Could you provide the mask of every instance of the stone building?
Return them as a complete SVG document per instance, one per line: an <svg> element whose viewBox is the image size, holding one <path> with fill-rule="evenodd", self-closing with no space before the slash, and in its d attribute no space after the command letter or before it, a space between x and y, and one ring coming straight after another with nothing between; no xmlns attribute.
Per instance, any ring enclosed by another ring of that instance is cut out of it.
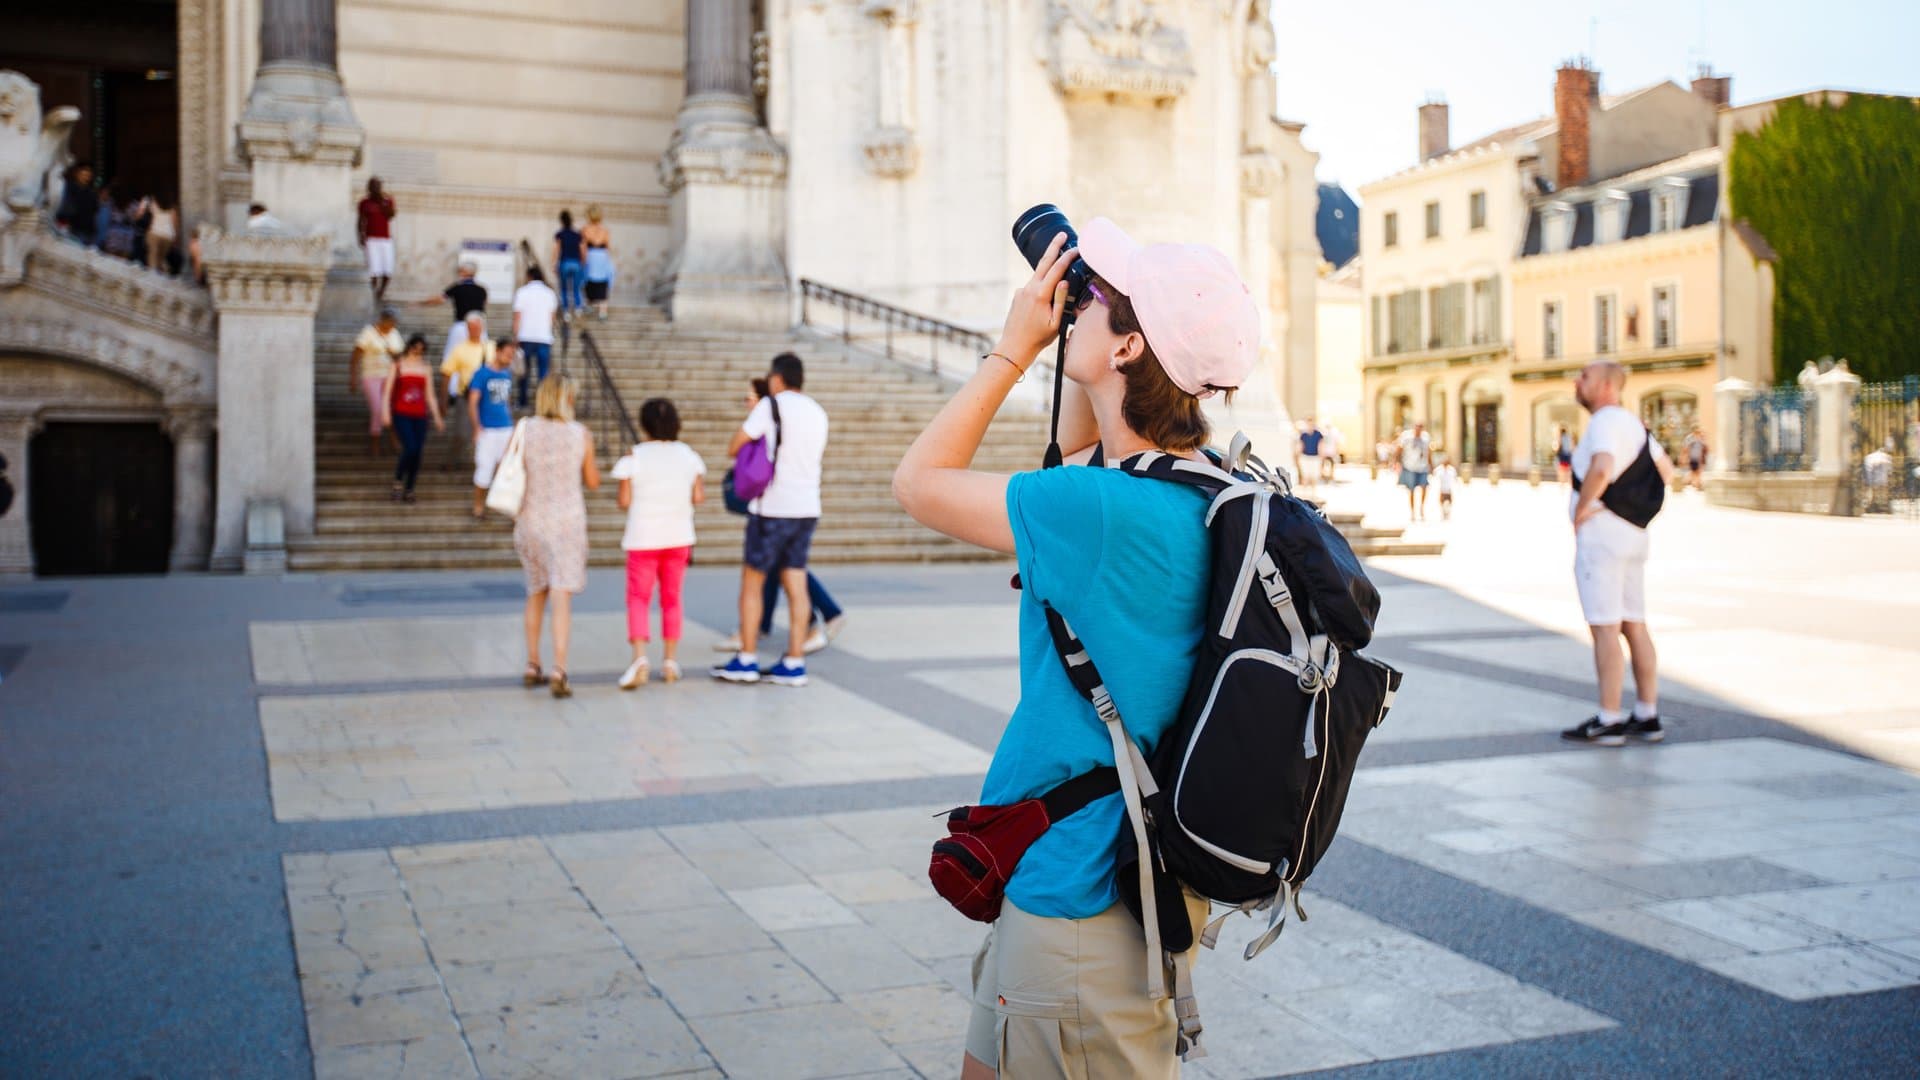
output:
<svg viewBox="0 0 1920 1080"><path fill-rule="evenodd" d="M1275 117L1270 0L545 0L519 5L361 0L102 0L73 10L46 5L9 17L0 63L38 86L30 132L10 105L8 138L24 147L67 105L75 153L144 188L175 188L186 236L201 236L210 289L200 290L54 238L46 221L59 174L15 175L0 263L0 444L18 488L28 474L66 491L86 483L30 451L50 432L82 449L113 433L60 425L144 424L171 456L170 505L140 511L167 536L163 566L236 568L250 528L294 536L313 526L312 326L362 316L370 304L354 239L353 203L373 175L397 201L395 300L437 295L466 244L513 250L523 238L543 260L560 211L598 206L613 233L615 303L657 305L679 326L767 331L792 326L803 277L976 329L995 328L1026 269L1008 240L1010 222L1032 203L1055 201L1077 219L1109 214L1143 240L1204 240L1231 254L1267 313L1266 364L1226 419L1245 428L1280 430L1287 411L1313 411L1316 157L1301 144L1301 125ZM0 572L35 565L31 497L0 518ZM250 203L268 206L280 232L246 228ZM291 360L262 370L263 351Z"/></svg>
<svg viewBox="0 0 1920 1080"><path fill-rule="evenodd" d="M1533 401L1544 393L1538 294L1520 295L1519 273L1567 262L1638 258L1658 244L1615 247L1569 258L1550 252L1544 261L1525 262L1543 213L1560 223L1560 207L1590 223L1594 198L1618 196L1614 179L1643 175L1716 144L1716 112L1726 101L1727 79L1703 75L1690 90L1665 81L1619 95L1601 95L1598 74L1582 61L1564 65L1557 71L1553 113L1455 147L1449 142L1447 105L1433 101L1421 106L1419 164L1362 188L1362 258L1367 331L1363 407L1370 441L1388 437L1416 420L1422 422L1462 467L1525 468L1535 459ZM1591 225L1576 241L1570 234L1561 250L1593 246ZM1548 401L1548 417L1565 420L1565 410L1554 411L1556 398Z"/></svg>

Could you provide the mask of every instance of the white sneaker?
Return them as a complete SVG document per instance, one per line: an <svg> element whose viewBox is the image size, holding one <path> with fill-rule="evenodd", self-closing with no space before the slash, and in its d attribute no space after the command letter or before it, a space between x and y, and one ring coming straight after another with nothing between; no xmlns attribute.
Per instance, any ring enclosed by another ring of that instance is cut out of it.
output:
<svg viewBox="0 0 1920 1080"><path fill-rule="evenodd" d="M843 613L827 621L824 628L827 642L831 642L837 638L844 628L847 621L847 615Z"/></svg>
<svg viewBox="0 0 1920 1080"><path fill-rule="evenodd" d="M805 655L811 655L820 651L828 646L830 639L824 630L816 628L804 644L803 651Z"/></svg>
<svg viewBox="0 0 1920 1080"><path fill-rule="evenodd" d="M647 658L641 657L633 661L620 678L618 685L623 690L633 690L647 682L649 675L649 664Z"/></svg>
<svg viewBox="0 0 1920 1080"><path fill-rule="evenodd" d="M738 633L716 642L712 647L714 651L725 653L738 653L743 648Z"/></svg>

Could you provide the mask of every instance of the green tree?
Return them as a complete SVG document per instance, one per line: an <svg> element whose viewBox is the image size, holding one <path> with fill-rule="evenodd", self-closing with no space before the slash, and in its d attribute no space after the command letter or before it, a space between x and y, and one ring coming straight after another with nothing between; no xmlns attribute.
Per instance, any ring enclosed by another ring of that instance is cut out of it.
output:
<svg viewBox="0 0 1920 1080"><path fill-rule="evenodd" d="M1920 99L1854 94L1839 106L1824 97L1812 105L1797 97L1780 102L1772 118L1758 130L1737 134L1729 165L1731 213L1756 227L1777 253L1775 315L1775 378L1787 382L1805 361L1827 355L1847 358L1852 369L1869 382L1920 373Z"/></svg>

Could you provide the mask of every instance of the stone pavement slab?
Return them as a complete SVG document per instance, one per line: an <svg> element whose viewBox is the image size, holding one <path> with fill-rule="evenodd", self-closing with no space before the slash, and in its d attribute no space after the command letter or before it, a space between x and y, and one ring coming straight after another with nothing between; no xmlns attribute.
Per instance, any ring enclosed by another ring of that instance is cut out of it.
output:
<svg viewBox="0 0 1920 1080"><path fill-rule="evenodd" d="M1738 739L1618 751L1596 749L1361 770L1344 824L1345 833L1476 884L1495 889L1794 1001L1920 984L1909 959L1878 946L1920 934L1920 870L1907 854L1874 846L1901 842L1903 818L1920 789L1920 780L1897 769L1806 746L1769 739ZM1368 792L1417 785L1434 810L1412 814ZM1856 779L1865 795L1837 796L1835 776ZM1633 771L1631 786L1614 786L1615 764ZM1448 814L1482 819L1485 827L1460 829ZM1502 787L1530 792L1529 797L1485 798Z"/></svg>
<svg viewBox="0 0 1920 1080"><path fill-rule="evenodd" d="M816 676L802 694L774 686L739 687L700 679L624 693L610 686L583 687L566 702L517 687L264 697L259 704L277 817L288 822L383 817L640 798L689 791L737 790L980 773L990 757L976 748Z"/></svg>

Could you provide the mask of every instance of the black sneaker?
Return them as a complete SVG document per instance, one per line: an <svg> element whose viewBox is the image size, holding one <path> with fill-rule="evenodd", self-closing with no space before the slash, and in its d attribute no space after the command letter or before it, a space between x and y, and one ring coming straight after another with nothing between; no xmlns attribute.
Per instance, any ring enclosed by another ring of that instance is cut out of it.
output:
<svg viewBox="0 0 1920 1080"><path fill-rule="evenodd" d="M1569 741L1616 747L1625 745L1627 726L1626 722L1606 723L1600 717L1595 716L1582 723L1561 733L1561 738Z"/></svg>
<svg viewBox="0 0 1920 1080"><path fill-rule="evenodd" d="M1663 740L1664 732L1658 715L1644 719L1629 717L1624 726L1626 735L1649 742L1659 742Z"/></svg>

